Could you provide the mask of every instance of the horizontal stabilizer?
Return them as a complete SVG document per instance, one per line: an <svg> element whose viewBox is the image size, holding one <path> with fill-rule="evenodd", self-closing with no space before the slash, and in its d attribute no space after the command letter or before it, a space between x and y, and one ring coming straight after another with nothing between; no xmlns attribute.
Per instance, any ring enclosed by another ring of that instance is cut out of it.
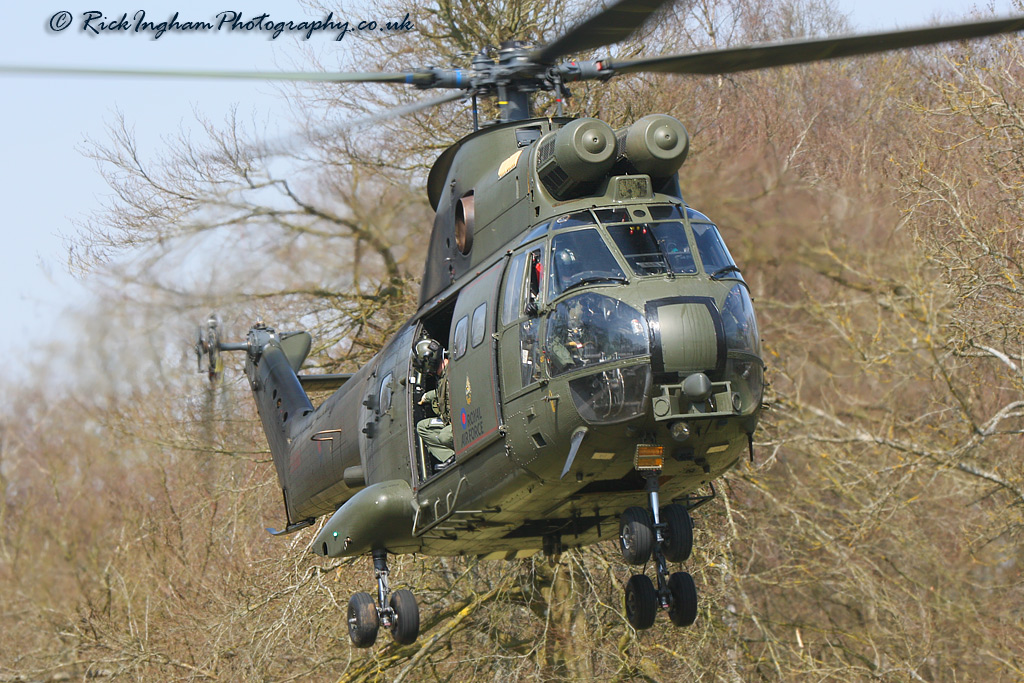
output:
<svg viewBox="0 0 1024 683"><path fill-rule="evenodd" d="M266 531L273 536L287 535L308 527L312 525L315 521L314 519L308 519L296 523L287 525L285 529L280 530L270 527L266 527Z"/></svg>
<svg viewBox="0 0 1024 683"><path fill-rule="evenodd" d="M334 374L310 375L299 375L298 378L303 388L307 391L331 391L336 390L343 386L353 375L353 373L336 373Z"/></svg>
<svg viewBox="0 0 1024 683"><path fill-rule="evenodd" d="M308 355L311 348L312 338L308 332L302 331L300 332L285 333L280 335L280 344L293 370L297 373L302 364Z"/></svg>

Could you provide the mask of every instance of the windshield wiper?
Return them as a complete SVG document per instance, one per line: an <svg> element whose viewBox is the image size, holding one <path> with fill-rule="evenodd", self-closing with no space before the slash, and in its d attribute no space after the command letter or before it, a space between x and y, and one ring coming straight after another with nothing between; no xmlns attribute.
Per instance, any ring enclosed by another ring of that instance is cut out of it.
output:
<svg viewBox="0 0 1024 683"><path fill-rule="evenodd" d="M589 276L581 279L566 287L562 292L563 293L577 287L587 284L601 282L615 282L623 284L629 284L629 280L623 277L617 276Z"/></svg>
<svg viewBox="0 0 1024 683"><path fill-rule="evenodd" d="M734 264L732 265L728 265L718 269L709 276L711 280L716 280L720 278L728 273L733 272L740 273L740 268Z"/></svg>

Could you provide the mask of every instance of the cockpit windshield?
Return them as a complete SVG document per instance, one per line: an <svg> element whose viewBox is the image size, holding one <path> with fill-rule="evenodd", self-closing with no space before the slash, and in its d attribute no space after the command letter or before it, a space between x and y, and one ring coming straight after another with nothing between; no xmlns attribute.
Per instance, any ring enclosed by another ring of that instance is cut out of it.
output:
<svg viewBox="0 0 1024 683"><path fill-rule="evenodd" d="M549 370L552 376L599 364L647 354L649 333L646 320L640 312L623 302L592 292L588 292L564 300L558 304L549 319L547 327L546 347Z"/></svg>
<svg viewBox="0 0 1024 683"><path fill-rule="evenodd" d="M743 280L736 265L715 226L709 223L692 222L692 227L697 247L705 272L714 279L725 277L733 279Z"/></svg>
<svg viewBox="0 0 1024 683"><path fill-rule="evenodd" d="M696 273L696 266L683 224L677 221L669 222L608 226L610 235L636 275L640 276L666 273L689 274Z"/></svg>
<svg viewBox="0 0 1024 683"><path fill-rule="evenodd" d="M551 265L549 271L549 300L553 299L565 291L579 285L596 282L626 282L625 276L612 254L594 227L580 230L559 233L554 236L551 243Z"/></svg>

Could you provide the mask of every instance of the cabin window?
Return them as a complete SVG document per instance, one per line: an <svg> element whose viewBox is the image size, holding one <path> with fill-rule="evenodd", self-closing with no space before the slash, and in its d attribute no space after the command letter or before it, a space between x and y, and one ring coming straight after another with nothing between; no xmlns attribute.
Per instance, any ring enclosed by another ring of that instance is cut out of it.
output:
<svg viewBox="0 0 1024 683"><path fill-rule="evenodd" d="M548 291L550 300L572 287L590 282L613 281L625 281L625 276L612 254L596 229L592 228L556 234L552 241L552 260Z"/></svg>
<svg viewBox="0 0 1024 683"><path fill-rule="evenodd" d="M520 293L522 290L527 255L525 252L517 255L512 259L506 282L502 305L502 324L507 325L519 318Z"/></svg>
<svg viewBox="0 0 1024 683"><path fill-rule="evenodd" d="M480 345L484 338L486 329L487 305L485 301L475 309L472 316L471 343L474 348Z"/></svg>
<svg viewBox="0 0 1024 683"><path fill-rule="evenodd" d="M453 342L454 359L458 359L464 355L467 349L468 329L469 316L464 316L457 322L454 333L454 344Z"/></svg>

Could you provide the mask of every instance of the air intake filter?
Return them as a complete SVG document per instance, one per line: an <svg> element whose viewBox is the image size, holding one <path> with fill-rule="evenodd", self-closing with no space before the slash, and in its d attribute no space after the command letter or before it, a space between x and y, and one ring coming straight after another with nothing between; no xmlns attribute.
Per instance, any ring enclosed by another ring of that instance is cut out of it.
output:
<svg viewBox="0 0 1024 683"><path fill-rule="evenodd" d="M536 165L538 177L551 195L558 199L567 199L584 194L595 186L597 181L605 177L614 163L616 147L614 131L604 122L590 118L582 118L574 121L542 139L538 151Z"/></svg>
<svg viewBox="0 0 1024 683"><path fill-rule="evenodd" d="M689 138L687 131L680 121L670 116L662 114L645 116L628 127L615 132L617 145L617 164L616 173L647 175L656 180L667 178L675 174L684 162L688 152Z"/></svg>

